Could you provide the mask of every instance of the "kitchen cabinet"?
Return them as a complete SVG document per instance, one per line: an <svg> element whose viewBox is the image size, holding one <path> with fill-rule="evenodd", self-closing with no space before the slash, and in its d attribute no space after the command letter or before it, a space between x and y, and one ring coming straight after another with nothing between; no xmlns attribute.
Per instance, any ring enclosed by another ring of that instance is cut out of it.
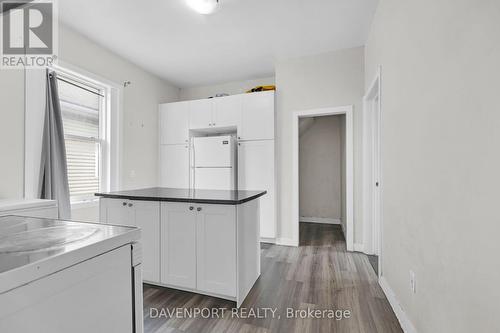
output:
<svg viewBox="0 0 500 333"><path fill-rule="evenodd" d="M214 126L219 127L239 127L241 123L242 99L242 95L234 95L222 97L214 98L214 103L213 122Z"/></svg>
<svg viewBox="0 0 500 333"><path fill-rule="evenodd" d="M239 308L260 275L260 236L259 232L260 200L267 195L264 191L192 191L188 189L162 188L157 187L96 194L100 197L100 217L103 222L114 224L127 224L141 227L142 231L144 278L147 282L157 285L200 293L234 301Z"/></svg>
<svg viewBox="0 0 500 333"><path fill-rule="evenodd" d="M274 91L266 92L244 94L242 98L242 106L241 127L238 131L238 136L240 140L259 140L274 139Z"/></svg>
<svg viewBox="0 0 500 333"><path fill-rule="evenodd" d="M189 101L189 119L190 117L189 126L190 129L199 129L208 128L213 126L213 110L214 106L213 99L203 99L197 100Z"/></svg>
<svg viewBox="0 0 500 333"><path fill-rule="evenodd" d="M205 292L232 296L236 296L236 240L235 236L236 232L236 211L234 206L214 205L196 205L197 225L197 289Z"/></svg>
<svg viewBox="0 0 500 333"><path fill-rule="evenodd" d="M229 96L189 101L189 129L225 128L230 127L237 127L240 123L242 103L242 95L232 95L234 96Z"/></svg>
<svg viewBox="0 0 500 333"><path fill-rule="evenodd" d="M267 190L267 195L261 199L260 208L260 233L263 238L276 238L275 209L276 205L275 200L275 163L274 140L261 140L259 141L251 141L239 142L238 147L238 186L240 190Z"/></svg>
<svg viewBox="0 0 500 333"><path fill-rule="evenodd" d="M160 104L159 109L160 131L160 140L161 144L186 144L189 140L189 102L180 102Z"/></svg>
<svg viewBox="0 0 500 333"><path fill-rule="evenodd" d="M234 206L189 204L190 203L162 203L161 218L161 282L168 285L193 289L205 292L229 296L236 296L236 218Z"/></svg>
<svg viewBox="0 0 500 333"><path fill-rule="evenodd" d="M197 217L194 205L183 203L162 203L161 208L161 282L168 285L194 289L196 288L196 231Z"/></svg>
<svg viewBox="0 0 500 333"><path fill-rule="evenodd" d="M160 145L160 186L164 187L183 188L189 188L189 144L182 144L180 145Z"/></svg>
<svg viewBox="0 0 500 333"><path fill-rule="evenodd" d="M100 218L103 223L115 225L123 225L140 227L142 236L142 245L143 259L142 268L144 280L152 282L160 282L160 257L159 253L160 249L160 206L159 202L118 199L100 198Z"/></svg>

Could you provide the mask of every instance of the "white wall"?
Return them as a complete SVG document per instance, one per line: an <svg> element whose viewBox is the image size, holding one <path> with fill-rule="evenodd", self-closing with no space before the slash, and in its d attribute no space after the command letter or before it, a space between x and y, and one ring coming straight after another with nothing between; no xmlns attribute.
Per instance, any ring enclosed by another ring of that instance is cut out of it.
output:
<svg viewBox="0 0 500 333"><path fill-rule="evenodd" d="M279 186L278 197L278 236L286 240L292 240L296 237L291 215L292 197L292 115L294 111L337 106L354 105L354 230L354 242L362 242L361 207L361 184L360 180L361 174L360 160L361 156L361 104L364 88L364 47L358 47L319 55L279 61L276 65L277 107L277 153L278 163L277 170Z"/></svg>
<svg viewBox="0 0 500 333"><path fill-rule="evenodd" d="M415 1L381 0L374 21L366 49L366 84L374 79L377 64L382 66L382 169L383 213L382 273L404 310L419 332L500 332L499 302L500 294L499 242L500 220L498 211L500 180L500 155L498 147L500 140L500 113L498 99L500 88L500 2L496 0L429 0ZM409 269L416 271L417 294L410 293Z"/></svg>
<svg viewBox="0 0 500 333"><path fill-rule="evenodd" d="M179 94L179 89L105 49L65 26L59 26L59 59L64 62L95 74L108 80L121 84L125 81L132 81L131 85L123 89L123 131L122 135L121 188L129 188L153 186L157 186L158 164L157 144L158 140L158 103L178 100ZM2 160L2 184L0 188L0 197L7 198L19 198L23 197L24 135L24 73L20 71L2 71L0 73L0 86L1 134L0 154L6 158ZM93 216L97 218L98 210L96 206L92 208L86 207L85 217ZM78 216L83 214L73 213Z"/></svg>
<svg viewBox="0 0 500 333"><path fill-rule="evenodd" d="M331 220L340 220L342 213L341 208L342 194L341 188L342 182L342 172L341 168L342 164L342 155L341 120L341 116L324 116L322 117L315 117L314 121L309 128L302 133L299 138L299 213L301 217L318 218L323 218ZM303 122L309 118L305 118L298 121Z"/></svg>
<svg viewBox="0 0 500 333"><path fill-rule="evenodd" d="M216 84L212 85L195 87L183 88L180 91L180 100L187 100L200 99L210 97L220 93L226 93L230 95L243 93L248 90L257 86L264 85L275 85L275 79L273 75L269 77L261 78L227 82L227 83Z"/></svg>
<svg viewBox="0 0 500 333"><path fill-rule="evenodd" d="M0 163L0 173L1 177L0 186L0 199L11 198L23 198L23 183L24 137L24 71L16 69L4 70L0 69L0 156L2 156Z"/></svg>

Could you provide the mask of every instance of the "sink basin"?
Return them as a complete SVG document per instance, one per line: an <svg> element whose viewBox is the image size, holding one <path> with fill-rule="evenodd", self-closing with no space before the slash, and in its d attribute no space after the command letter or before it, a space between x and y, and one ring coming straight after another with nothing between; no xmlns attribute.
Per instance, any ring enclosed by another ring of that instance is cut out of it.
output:
<svg viewBox="0 0 500 333"><path fill-rule="evenodd" d="M91 226L51 226L53 227L38 228L9 234L0 236L0 253L39 252L54 249L65 246L72 243L80 241L89 237L100 230Z"/></svg>

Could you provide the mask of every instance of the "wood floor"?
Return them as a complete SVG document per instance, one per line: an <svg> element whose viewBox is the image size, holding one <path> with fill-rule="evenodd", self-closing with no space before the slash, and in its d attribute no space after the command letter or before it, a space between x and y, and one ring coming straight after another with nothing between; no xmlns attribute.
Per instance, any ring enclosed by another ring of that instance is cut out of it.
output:
<svg viewBox="0 0 500 333"><path fill-rule="evenodd" d="M189 332L211 332L218 333L255 332L260 333L271 332L298 333L321 332L362 332L370 333L403 332L386 298L377 282L377 278L365 254L357 253L348 253L342 231L338 225L300 223L300 244L299 248L265 244L261 245L261 275L238 313L239 319L231 311L235 303L217 298L148 285L144 285L144 306L145 332L170 332L174 333ZM206 319L207 314L194 316L195 312L185 313L174 315L170 312L179 308L194 311L213 311L218 314ZM296 314L306 318L287 318L287 311L292 311L295 315L295 310L305 310ZM323 310L317 312L322 319L310 318L312 312L307 312L308 308L312 310ZM252 309L255 316L259 313L262 318L250 316ZM225 307L228 311L218 310ZM275 311L273 319L271 310Z"/></svg>

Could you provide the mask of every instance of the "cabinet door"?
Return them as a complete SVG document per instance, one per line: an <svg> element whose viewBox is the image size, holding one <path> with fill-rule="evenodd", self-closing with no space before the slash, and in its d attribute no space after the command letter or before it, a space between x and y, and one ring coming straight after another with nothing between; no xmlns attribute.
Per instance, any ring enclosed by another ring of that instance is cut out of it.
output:
<svg viewBox="0 0 500 333"><path fill-rule="evenodd" d="M220 127L239 127L241 121L242 99L242 95L233 95L224 97L214 98L214 109L213 126Z"/></svg>
<svg viewBox="0 0 500 333"><path fill-rule="evenodd" d="M196 211L191 209L192 205L184 203L161 203L161 282L169 285L187 288L196 288Z"/></svg>
<svg viewBox="0 0 500 333"><path fill-rule="evenodd" d="M276 237L275 207L275 174L274 151L274 140L264 140L262 141L256 141L240 142L238 146L238 187L242 190L266 190L267 194L260 198L260 229L261 237L272 238Z"/></svg>
<svg viewBox="0 0 500 333"><path fill-rule="evenodd" d="M197 289L207 292L230 296L236 296L236 217L235 206L221 205L196 205L197 213Z"/></svg>
<svg viewBox="0 0 500 333"><path fill-rule="evenodd" d="M203 128L207 128L212 127L213 109L213 99L204 99L198 100L189 101L189 117L190 115L189 128L192 129Z"/></svg>
<svg viewBox="0 0 500 333"><path fill-rule="evenodd" d="M274 92L261 92L257 93L251 93L243 95L242 108L241 130L239 131L238 135L241 140L253 140L274 139L274 118L275 114L274 109Z"/></svg>
<svg viewBox="0 0 500 333"><path fill-rule="evenodd" d="M160 130L161 144L183 144L188 142L189 136L189 113L188 102L177 102L175 103L161 104L159 108L160 120Z"/></svg>
<svg viewBox="0 0 500 333"><path fill-rule="evenodd" d="M142 246L142 265L143 279L152 282L160 282L160 203L151 201L129 201L130 207L127 205L133 215L134 225L141 228L141 232L142 236L141 240Z"/></svg>
<svg viewBox="0 0 500 333"><path fill-rule="evenodd" d="M161 145L160 150L160 183L162 187L183 188L189 188L189 147L186 143L181 145Z"/></svg>
<svg viewBox="0 0 500 333"><path fill-rule="evenodd" d="M124 199L117 199L101 198L100 201L105 200L106 219L104 222L108 224L117 225L135 226L135 222L133 218L133 214L131 214L131 210L128 206L128 201Z"/></svg>

